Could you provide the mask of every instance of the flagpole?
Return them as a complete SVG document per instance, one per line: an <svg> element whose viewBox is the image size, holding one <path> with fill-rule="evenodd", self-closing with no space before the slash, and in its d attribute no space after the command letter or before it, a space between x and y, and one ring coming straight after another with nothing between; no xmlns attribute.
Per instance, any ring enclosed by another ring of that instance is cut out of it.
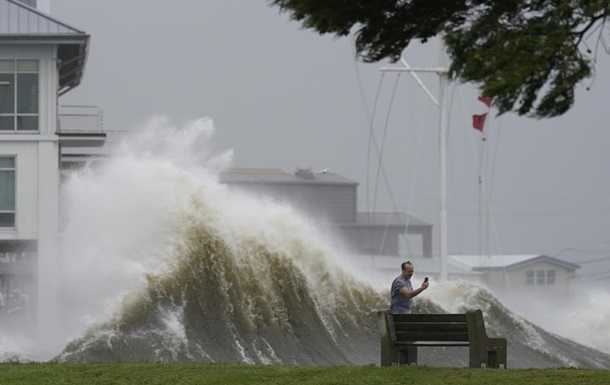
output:
<svg viewBox="0 0 610 385"><path fill-rule="evenodd" d="M439 150L440 184L440 211L439 226L440 260L440 281L447 281L448 276L447 272L448 256L447 223L447 147L448 123L446 107L446 91L448 80L446 72L438 73L439 79Z"/></svg>
<svg viewBox="0 0 610 385"><path fill-rule="evenodd" d="M438 73L439 81L439 157L440 179L440 200L439 204L440 208L439 219L440 267L440 278L442 282L448 281L448 235L447 180L447 172L448 121L447 96L448 81L448 70ZM439 41L439 66L443 68L448 68L448 58L443 47L442 41Z"/></svg>
<svg viewBox="0 0 610 385"><path fill-rule="evenodd" d="M447 281L448 276L447 272L448 258L447 229L447 144L448 124L446 104L446 92L448 81L448 69L443 67L429 68L412 68L404 58L401 58L402 67L384 67L379 70L382 72L407 72L415 79L417 84L426 94L433 104L439 108L439 148L440 194L439 227L439 241L440 281ZM418 75L418 73L435 73L439 78L439 95L437 100L426 86Z"/></svg>

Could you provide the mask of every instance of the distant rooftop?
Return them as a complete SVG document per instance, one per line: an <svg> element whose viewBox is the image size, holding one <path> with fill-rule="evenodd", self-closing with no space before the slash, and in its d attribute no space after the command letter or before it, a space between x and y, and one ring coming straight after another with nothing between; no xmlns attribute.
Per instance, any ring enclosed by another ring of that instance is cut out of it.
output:
<svg viewBox="0 0 610 385"><path fill-rule="evenodd" d="M0 0L0 44L4 45L11 44L53 44L58 46L57 55L59 62L60 80L60 95L80 84L86 61L89 37L86 33L21 2L16 0Z"/></svg>
<svg viewBox="0 0 610 385"><path fill-rule="evenodd" d="M344 226L354 226L359 227L376 226L404 227L407 226L412 227L416 226L429 227L432 225L416 217L400 212L358 212L356 215L356 221L348 223L342 224Z"/></svg>
<svg viewBox="0 0 610 385"><path fill-rule="evenodd" d="M491 268L506 267L506 266L521 262L537 257L537 254L527 255L514 255L493 255L489 256L483 255L451 255L449 258L472 268L478 267Z"/></svg>
<svg viewBox="0 0 610 385"><path fill-rule="evenodd" d="M341 185L356 185L359 183L335 173L324 171L315 172L308 169L298 169L292 174L281 169L269 168L231 168L221 173L220 180L222 183L235 184L245 183L259 184L263 183L278 184L318 184Z"/></svg>
<svg viewBox="0 0 610 385"><path fill-rule="evenodd" d="M476 271L494 270L503 269L511 269L520 267L537 262L545 262L561 266L567 269L574 270L580 268L580 266L557 258L544 255L493 255L489 256L473 255L451 255L449 260L468 266Z"/></svg>
<svg viewBox="0 0 610 385"><path fill-rule="evenodd" d="M470 255L453 255L449 256L447 267L449 274L476 275L484 274L485 271L494 270L508 270L524 266L541 261L561 266L569 270L576 270L581 266L552 257L532 254L533 255L494 255L490 256ZM408 259L414 263L416 271L420 274L431 273L438 273L440 270L440 263L438 258L412 257L405 257L402 259ZM403 261L395 257L375 257L375 267L382 269L398 270L399 262Z"/></svg>
<svg viewBox="0 0 610 385"><path fill-rule="evenodd" d="M375 256L374 259L375 268L385 270L391 270L400 273L400 264L406 260L411 261L414 265L415 271L421 276L428 274L437 274L440 270L440 262L438 258L420 257L407 256L401 257L391 256ZM454 260L450 259L447 265L447 271L449 274L453 274L477 276L483 274L482 272L474 271L469 267L464 265Z"/></svg>

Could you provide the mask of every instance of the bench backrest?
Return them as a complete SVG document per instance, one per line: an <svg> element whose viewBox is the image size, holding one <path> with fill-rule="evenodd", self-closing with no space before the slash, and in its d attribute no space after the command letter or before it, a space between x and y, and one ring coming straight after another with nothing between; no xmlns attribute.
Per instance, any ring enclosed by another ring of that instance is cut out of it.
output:
<svg viewBox="0 0 610 385"><path fill-rule="evenodd" d="M386 314L386 321L391 341L395 343L418 341L451 342L473 342L486 338L481 310L464 314Z"/></svg>

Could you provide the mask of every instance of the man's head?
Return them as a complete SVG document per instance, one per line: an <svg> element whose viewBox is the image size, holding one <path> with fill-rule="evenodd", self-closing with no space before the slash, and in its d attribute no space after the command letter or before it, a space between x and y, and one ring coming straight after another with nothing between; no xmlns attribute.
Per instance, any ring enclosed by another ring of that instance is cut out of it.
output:
<svg viewBox="0 0 610 385"><path fill-rule="evenodd" d="M414 271L413 266L413 265L410 261L406 261L401 264L402 275L406 278L409 279L412 277Z"/></svg>

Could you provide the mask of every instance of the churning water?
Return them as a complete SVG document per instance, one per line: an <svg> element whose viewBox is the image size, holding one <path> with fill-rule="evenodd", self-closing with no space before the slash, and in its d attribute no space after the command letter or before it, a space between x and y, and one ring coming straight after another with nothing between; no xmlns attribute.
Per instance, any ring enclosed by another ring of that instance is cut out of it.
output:
<svg viewBox="0 0 610 385"><path fill-rule="evenodd" d="M387 293L380 293L343 270L347 260L316 225L291 207L237 192L218 182L218 172L230 165L232 152L214 152L211 143L213 127L209 120L199 120L177 129L164 119L157 119L125 141L108 161L72 175L64 185L63 208L68 219L62 240L60 309L62 318L54 353L58 360L73 362L176 361L325 364L378 362L379 352L375 309L387 308ZM435 288L414 304L417 312L463 311L480 307L485 314L489 334L508 337L510 367L572 366L610 367L609 356L547 332L513 314L484 289L465 284L454 283ZM426 349L421 356L424 364L465 365L463 349ZM0 339L1 359L13 359L15 353L27 356L32 343Z"/></svg>
<svg viewBox="0 0 610 385"><path fill-rule="evenodd" d="M355 345L375 334L371 310L381 306L380 296L372 290L360 285L336 268L335 253L315 226L288 206L254 198L231 190L217 181L218 171L230 164L231 152L213 155L210 148L211 122L206 120L195 121L181 129L169 127L166 120L157 120L148 129L125 143L117 155L100 167L74 176L66 185L67 213L70 221L66 232L63 270L67 289L63 294L66 309L72 309L66 323L71 324L70 330L83 331L85 326L100 319L113 319L104 327L95 327L88 333L109 341L113 351L103 352L97 359L223 360L253 362L331 362L328 357L342 356L336 345L350 328L363 331L362 336L348 343ZM337 318L343 308L350 309L345 320ZM141 347L135 354L131 346Z"/></svg>

